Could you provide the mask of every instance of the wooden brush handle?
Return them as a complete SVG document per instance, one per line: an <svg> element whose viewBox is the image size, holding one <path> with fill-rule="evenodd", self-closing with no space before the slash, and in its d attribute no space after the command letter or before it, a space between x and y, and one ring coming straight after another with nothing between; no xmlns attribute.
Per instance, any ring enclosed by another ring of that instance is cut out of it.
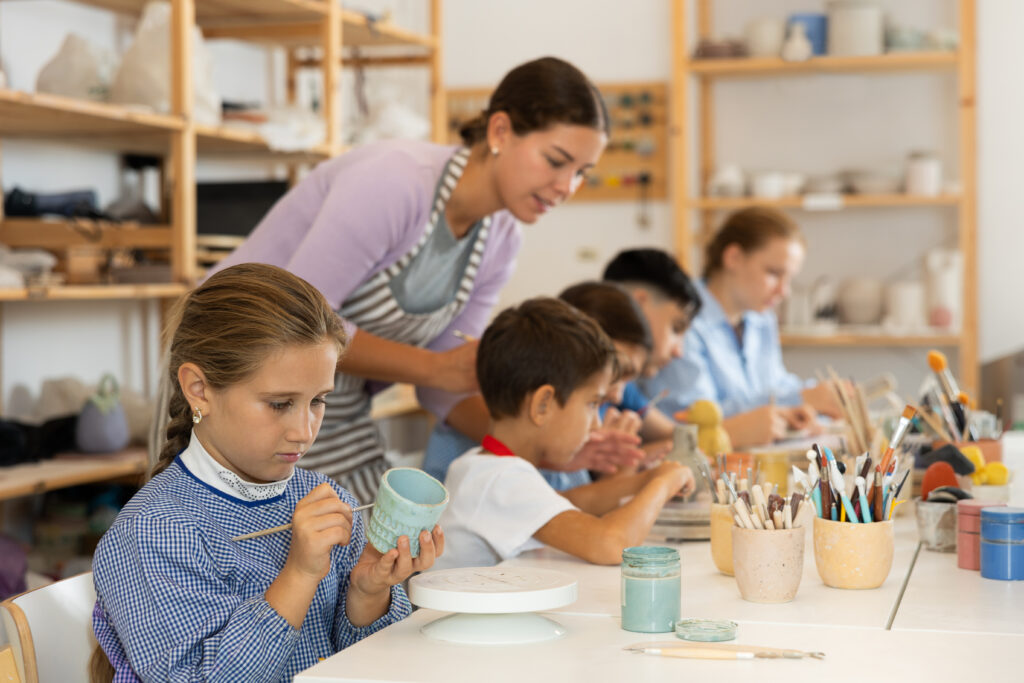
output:
<svg viewBox="0 0 1024 683"><path fill-rule="evenodd" d="M733 660L747 657L742 657L744 653L735 651L706 648L666 648L661 650L661 656L681 658L711 659L726 660Z"/></svg>

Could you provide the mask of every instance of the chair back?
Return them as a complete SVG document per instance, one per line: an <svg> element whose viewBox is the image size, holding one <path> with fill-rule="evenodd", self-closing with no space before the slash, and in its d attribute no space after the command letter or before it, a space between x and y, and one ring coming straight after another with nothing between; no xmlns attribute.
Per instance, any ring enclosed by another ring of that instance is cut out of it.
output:
<svg viewBox="0 0 1024 683"><path fill-rule="evenodd" d="M36 589L8 599L0 604L0 613L9 638L22 683L88 683L90 658L95 641L92 628L92 613L96 597L92 576L89 572Z"/></svg>

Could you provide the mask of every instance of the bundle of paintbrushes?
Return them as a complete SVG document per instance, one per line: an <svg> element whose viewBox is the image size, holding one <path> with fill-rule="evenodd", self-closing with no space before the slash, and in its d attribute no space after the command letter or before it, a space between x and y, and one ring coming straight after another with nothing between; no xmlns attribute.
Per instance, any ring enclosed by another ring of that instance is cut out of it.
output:
<svg viewBox="0 0 1024 683"><path fill-rule="evenodd" d="M766 481L763 485L749 483L754 480L748 477L737 479L736 474L723 471L715 486L716 502L731 505L735 525L750 529L764 529L768 530L796 528L800 526L798 517L804 497L803 493L795 492L787 499L778 494L778 486Z"/></svg>
<svg viewBox="0 0 1024 683"><path fill-rule="evenodd" d="M949 368L945 355L938 351L934 350L928 352L928 363L934 374L936 385L925 394L923 404L928 410L921 410L921 416L940 439L952 442L974 441L978 438L971 424L969 404L969 396L960 390Z"/></svg>
<svg viewBox="0 0 1024 683"><path fill-rule="evenodd" d="M857 523L866 523L891 520L896 501L911 469L898 470L898 456L892 454L902 436L898 430L879 464L873 466L871 455L866 453L858 457L849 478L843 475L831 449L816 446L807 452L807 457L810 462L807 475L811 498L814 504L817 516L834 521Z"/></svg>
<svg viewBox="0 0 1024 683"><path fill-rule="evenodd" d="M875 431L871 423L863 390L856 382L842 380L833 369L828 367L828 380L819 371L818 376L819 381L829 387L842 413L842 417L846 423L851 448L855 452L864 452L870 450L874 439Z"/></svg>

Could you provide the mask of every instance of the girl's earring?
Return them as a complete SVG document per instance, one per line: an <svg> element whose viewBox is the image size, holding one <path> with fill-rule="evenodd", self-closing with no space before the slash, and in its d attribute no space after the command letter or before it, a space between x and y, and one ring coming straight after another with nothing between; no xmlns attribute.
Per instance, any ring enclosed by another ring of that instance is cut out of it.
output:
<svg viewBox="0 0 1024 683"><path fill-rule="evenodd" d="M202 421L203 417L202 413L198 407L194 407L192 413L192 421L194 425L198 425Z"/></svg>
<svg viewBox="0 0 1024 683"><path fill-rule="evenodd" d="M498 156L500 150L496 147L491 147L491 152L492 156Z"/></svg>

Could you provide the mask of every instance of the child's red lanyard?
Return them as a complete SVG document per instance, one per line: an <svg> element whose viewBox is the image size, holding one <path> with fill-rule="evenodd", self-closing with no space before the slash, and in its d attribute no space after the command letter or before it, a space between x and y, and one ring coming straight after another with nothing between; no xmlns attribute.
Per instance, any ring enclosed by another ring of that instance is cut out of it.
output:
<svg viewBox="0 0 1024 683"><path fill-rule="evenodd" d="M483 449L497 456L513 456L515 455L512 450L508 448L505 444L490 435L486 435L482 441L481 445Z"/></svg>

